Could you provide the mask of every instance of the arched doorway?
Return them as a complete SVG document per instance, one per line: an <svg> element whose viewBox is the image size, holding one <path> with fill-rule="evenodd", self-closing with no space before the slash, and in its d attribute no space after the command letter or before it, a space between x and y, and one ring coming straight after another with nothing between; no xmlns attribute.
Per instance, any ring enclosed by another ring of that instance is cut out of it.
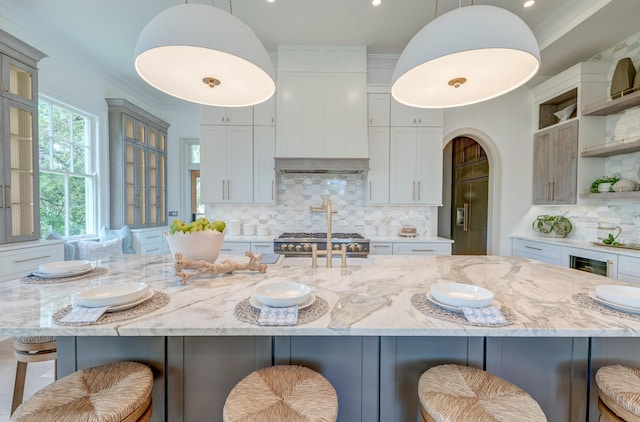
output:
<svg viewBox="0 0 640 422"><path fill-rule="evenodd" d="M439 213L439 236L453 238L452 254L457 255L486 255L488 250L490 165L486 152L480 143L470 136L457 136L446 145L443 154L444 160L443 171L444 191L443 206Z"/></svg>

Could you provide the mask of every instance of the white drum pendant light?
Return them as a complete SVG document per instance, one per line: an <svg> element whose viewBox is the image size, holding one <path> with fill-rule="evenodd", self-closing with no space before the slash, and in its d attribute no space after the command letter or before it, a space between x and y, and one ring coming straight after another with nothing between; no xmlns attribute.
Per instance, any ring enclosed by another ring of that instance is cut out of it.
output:
<svg viewBox="0 0 640 422"><path fill-rule="evenodd" d="M248 26L226 11L204 4L183 4L166 9L154 17L142 31L135 48L135 68L139 75L148 83L159 90L178 98L197 103L214 106L235 107L255 105L268 99L275 93L275 76L272 63L262 43Z"/></svg>
<svg viewBox="0 0 640 422"><path fill-rule="evenodd" d="M494 6L474 5L459 8L437 17L416 34L403 51L396 65L392 79L391 93L396 100L406 105L425 108L448 108L476 103L497 97L521 86L535 75L540 65L540 54L538 44L531 30L519 17L508 11Z"/></svg>

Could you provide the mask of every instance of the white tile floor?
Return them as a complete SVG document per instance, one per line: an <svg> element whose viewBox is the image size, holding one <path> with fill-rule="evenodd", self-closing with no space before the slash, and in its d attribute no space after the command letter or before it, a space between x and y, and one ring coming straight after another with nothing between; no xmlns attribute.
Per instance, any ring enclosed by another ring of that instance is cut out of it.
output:
<svg viewBox="0 0 640 422"><path fill-rule="evenodd" d="M12 338L0 338L0 422L8 422L10 419L10 413L12 396L15 377L16 363L13 352L13 343ZM24 395L24 401L34 393L54 380L54 361L28 363Z"/></svg>

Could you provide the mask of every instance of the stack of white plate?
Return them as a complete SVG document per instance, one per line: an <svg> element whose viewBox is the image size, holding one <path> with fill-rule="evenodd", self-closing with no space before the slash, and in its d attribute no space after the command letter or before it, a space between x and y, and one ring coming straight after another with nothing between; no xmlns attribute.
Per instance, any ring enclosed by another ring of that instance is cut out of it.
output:
<svg viewBox="0 0 640 422"><path fill-rule="evenodd" d="M301 283L289 282L275 282L263 285L256 288L255 296L252 302L273 307L288 307L298 305L298 306L305 305L305 307L310 305L311 290L309 286ZM313 300L316 300L314 295Z"/></svg>
<svg viewBox="0 0 640 422"><path fill-rule="evenodd" d="M625 286L619 285L597 285L595 292L590 293L591 298L597 302L614 309L629 313L640 314L640 287Z"/></svg>
<svg viewBox="0 0 640 422"><path fill-rule="evenodd" d="M70 261L62 261L52 262L40 265L38 269L31 274L43 278L60 278L77 276L91 271L93 268L91 261L81 260L74 260Z"/></svg>
<svg viewBox="0 0 640 422"><path fill-rule="evenodd" d="M109 306L108 311L112 312L127 309L140 304L153 296L153 291L151 291L146 283L140 282L129 282L131 283L112 284L99 286L84 290L77 293L75 303L78 306L91 307L102 307Z"/></svg>
<svg viewBox="0 0 640 422"><path fill-rule="evenodd" d="M427 295L427 299L433 303L445 309L458 312L464 307L475 308L487 307L493 303L494 295L491 291L481 287L473 285L458 283L437 283L432 286L430 291Z"/></svg>

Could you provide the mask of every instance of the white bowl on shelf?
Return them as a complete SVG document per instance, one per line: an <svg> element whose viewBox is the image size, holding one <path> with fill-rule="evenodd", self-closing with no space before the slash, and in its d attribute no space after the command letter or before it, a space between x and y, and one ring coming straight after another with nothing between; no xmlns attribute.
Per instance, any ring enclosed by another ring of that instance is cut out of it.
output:
<svg viewBox="0 0 640 422"><path fill-rule="evenodd" d="M576 104L571 104L563 109L553 113L561 122L566 120L569 118L576 108Z"/></svg>
<svg viewBox="0 0 640 422"><path fill-rule="evenodd" d="M303 304L307 300L311 292L310 287L302 283L288 282L276 282L272 283L266 284L257 287L255 293L256 299L262 304L273 307L286 307Z"/></svg>
<svg viewBox="0 0 640 422"><path fill-rule="evenodd" d="M617 304L635 308L640 308L640 287L625 286L619 285L597 285L595 291L597 296L607 301Z"/></svg>
<svg viewBox="0 0 640 422"><path fill-rule="evenodd" d="M81 306L90 307L117 306L127 304L135 301L146 295L149 289L147 284L142 282L125 283L104 285L80 291L77 295L75 303Z"/></svg>
<svg viewBox="0 0 640 422"><path fill-rule="evenodd" d="M458 283L437 283L432 285L430 293L434 299L442 303L452 306L476 308L489 306L494 301L494 295L491 291L481 287L473 285Z"/></svg>

